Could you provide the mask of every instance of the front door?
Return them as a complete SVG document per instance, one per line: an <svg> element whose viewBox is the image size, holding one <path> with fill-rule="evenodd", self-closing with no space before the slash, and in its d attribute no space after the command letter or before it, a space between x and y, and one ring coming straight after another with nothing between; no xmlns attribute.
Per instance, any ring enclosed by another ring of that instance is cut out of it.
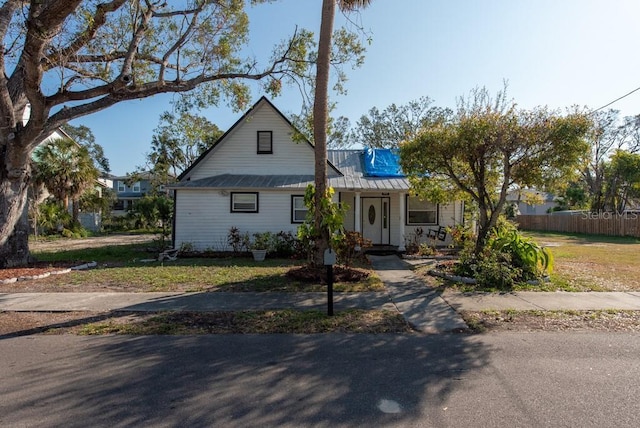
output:
<svg viewBox="0 0 640 428"><path fill-rule="evenodd" d="M361 220L363 237L371 240L374 245L388 245L390 237L389 213L390 205L389 198L361 198L361 210L362 216Z"/></svg>

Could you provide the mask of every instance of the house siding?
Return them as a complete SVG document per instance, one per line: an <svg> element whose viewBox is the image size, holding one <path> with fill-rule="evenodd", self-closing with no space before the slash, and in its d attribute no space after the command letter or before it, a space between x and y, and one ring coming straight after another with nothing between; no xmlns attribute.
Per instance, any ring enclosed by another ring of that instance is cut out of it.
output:
<svg viewBox="0 0 640 428"><path fill-rule="evenodd" d="M269 175L275 173L293 175L313 174L314 168L314 150L306 141L297 143L292 140L293 131L288 123L266 103L260 103L251 115L242 124L238 126L215 147L207 155L188 175L188 179L195 180L225 174L236 174ZM257 139L258 131L272 131L273 154L257 154ZM329 168L330 177L337 175L333 169Z"/></svg>
<svg viewBox="0 0 640 428"><path fill-rule="evenodd" d="M230 250L226 242L229 229L234 226L239 229L241 233L272 232L288 231L295 234L299 225L291 223L291 195L301 192L259 191L259 213L230 213L230 192L224 192L216 190L178 190L179 196L176 200L176 222L175 247L179 248L184 245L192 246L194 250L199 251L210 249L218 251Z"/></svg>
<svg viewBox="0 0 640 428"><path fill-rule="evenodd" d="M405 240L412 236L416 229L421 228L426 232L429 229L436 229L440 226L453 226L457 224L461 224L463 220L463 204L459 201L446 204L440 204L439 207L438 225L425 225L421 226L407 225L405 221L404 232ZM405 194L392 193L388 195L383 195L383 192L369 193L371 192L360 192L360 198L376 198L380 197L389 198L390 208L389 219L390 217L390 244L400 246L400 223L403 221L404 217L400 211L400 197L405 197ZM341 201L347 204L349 207L345 215L344 225L346 230L355 230L355 192L341 192ZM448 245L451 241L451 236L447 234L447 238L444 242L438 241L437 245Z"/></svg>

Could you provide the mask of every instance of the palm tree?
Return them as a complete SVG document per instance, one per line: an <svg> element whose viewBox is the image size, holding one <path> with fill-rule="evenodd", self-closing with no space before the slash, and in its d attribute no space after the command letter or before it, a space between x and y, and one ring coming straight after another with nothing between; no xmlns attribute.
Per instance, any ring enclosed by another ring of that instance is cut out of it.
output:
<svg viewBox="0 0 640 428"><path fill-rule="evenodd" d="M314 226L319 234L315 243L316 249L315 262L321 265L324 252L329 246L329 228L322 226L323 212L317 207L321 207L321 200L327 195L327 148L328 104L328 88L330 72L330 59L336 2L341 10L350 11L365 7L370 4L371 0L323 0L317 62L316 63L316 79L313 110L313 133L315 148L315 201Z"/></svg>
<svg viewBox="0 0 640 428"><path fill-rule="evenodd" d="M77 200L85 190L91 186L98 176L98 171L93 162L88 149L69 139L60 139L42 146L35 152L34 183L43 184L52 195L61 202L65 210L68 210L70 200L74 201L73 222L77 221L78 212L77 205Z"/></svg>

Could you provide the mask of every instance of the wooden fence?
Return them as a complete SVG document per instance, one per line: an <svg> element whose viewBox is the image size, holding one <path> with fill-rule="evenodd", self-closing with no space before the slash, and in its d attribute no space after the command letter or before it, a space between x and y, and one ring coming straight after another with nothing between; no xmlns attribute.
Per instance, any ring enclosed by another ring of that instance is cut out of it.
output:
<svg viewBox="0 0 640 428"><path fill-rule="evenodd" d="M615 213L578 213L570 215L523 215L517 216L516 222L519 224L519 228L523 230L544 231L550 231L587 234L615 236L631 236L640 238L640 213L631 213L619 215Z"/></svg>

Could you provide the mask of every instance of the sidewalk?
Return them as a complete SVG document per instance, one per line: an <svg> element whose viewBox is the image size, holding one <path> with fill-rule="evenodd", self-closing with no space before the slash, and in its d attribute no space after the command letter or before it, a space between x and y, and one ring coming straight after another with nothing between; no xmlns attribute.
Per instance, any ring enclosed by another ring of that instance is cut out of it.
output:
<svg viewBox="0 0 640 428"><path fill-rule="evenodd" d="M395 256L370 256L373 267L385 284L386 293L365 292L361 293L334 293L334 309L339 310L355 308L397 310L417 330L424 333L435 333L448 332L467 328L458 311L509 310L640 310L640 292L586 292L582 293L554 292L470 293L445 292L441 294L424 286L423 282L413 274L409 264ZM327 310L327 294L323 292L313 293L230 293L226 292L198 293L112 293L0 293L0 311L41 311L45 312L66 311L141 311L145 312L164 311L228 311L293 308Z"/></svg>

